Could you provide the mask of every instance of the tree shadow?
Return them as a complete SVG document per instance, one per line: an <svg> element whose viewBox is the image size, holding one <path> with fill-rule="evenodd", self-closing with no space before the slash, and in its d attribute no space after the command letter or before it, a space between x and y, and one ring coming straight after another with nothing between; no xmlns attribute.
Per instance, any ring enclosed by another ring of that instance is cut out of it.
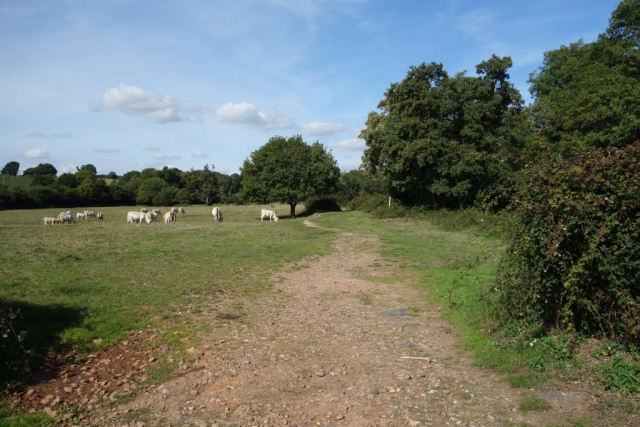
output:
<svg viewBox="0 0 640 427"><path fill-rule="evenodd" d="M2 330L6 333L6 337L0 336L0 389L5 384L12 382L23 382L35 373L34 378L44 379L41 373L50 371L52 367L59 364L58 356L68 350L70 346L62 344L61 339L62 332L71 327L80 324L84 315L82 308L57 305L40 305L14 301L0 300L0 311Z"/></svg>

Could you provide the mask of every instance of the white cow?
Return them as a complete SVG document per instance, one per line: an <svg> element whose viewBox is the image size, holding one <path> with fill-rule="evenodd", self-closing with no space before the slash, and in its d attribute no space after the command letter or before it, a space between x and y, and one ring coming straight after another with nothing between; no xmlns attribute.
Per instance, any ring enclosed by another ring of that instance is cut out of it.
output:
<svg viewBox="0 0 640 427"><path fill-rule="evenodd" d="M146 208L142 208L140 211L143 213L148 213L148 209Z"/></svg>
<svg viewBox="0 0 640 427"><path fill-rule="evenodd" d="M87 214L83 213L78 212L77 215L77 219L86 219L86 215Z"/></svg>
<svg viewBox="0 0 640 427"><path fill-rule="evenodd" d="M43 220L43 225L52 224L52 225L56 223L57 219L52 217L44 217Z"/></svg>
<svg viewBox="0 0 640 427"><path fill-rule="evenodd" d="M178 213L179 209L178 207L172 207L170 211L172 213Z"/></svg>
<svg viewBox="0 0 640 427"><path fill-rule="evenodd" d="M215 220L219 222L222 222L223 219L221 209L218 207L214 207L212 210L212 214Z"/></svg>
<svg viewBox="0 0 640 427"><path fill-rule="evenodd" d="M179 209L178 209L181 214L186 214L186 212L184 208L183 207L179 207Z"/></svg>
<svg viewBox="0 0 640 427"><path fill-rule="evenodd" d="M151 221L151 216L147 213L133 211L129 211L127 215L127 223L139 223L146 222L148 225Z"/></svg>
<svg viewBox="0 0 640 427"><path fill-rule="evenodd" d="M166 224L177 221L176 220L176 217L175 212L171 211L164 214L164 223Z"/></svg>
<svg viewBox="0 0 640 427"><path fill-rule="evenodd" d="M161 214L161 210L159 209L154 209L153 212L156 213L159 217Z"/></svg>
<svg viewBox="0 0 640 427"><path fill-rule="evenodd" d="M98 212L96 215L96 218L102 221L104 220L104 216L102 212Z"/></svg>
<svg viewBox="0 0 640 427"><path fill-rule="evenodd" d="M270 210L262 209L261 212L261 223L265 218L269 218L270 223L272 220L276 222L278 222L279 218L277 216L274 211Z"/></svg>
<svg viewBox="0 0 640 427"><path fill-rule="evenodd" d="M158 219L158 214L157 214L154 212L148 212L148 214L151 219L151 221L157 221Z"/></svg>
<svg viewBox="0 0 640 427"><path fill-rule="evenodd" d="M61 223L76 223L75 219L73 219L73 218L70 211L66 211L68 212L62 212L58 215L57 219L60 220Z"/></svg>
<svg viewBox="0 0 640 427"><path fill-rule="evenodd" d="M88 219L92 217L95 217L95 215L93 211L84 211L84 219Z"/></svg>

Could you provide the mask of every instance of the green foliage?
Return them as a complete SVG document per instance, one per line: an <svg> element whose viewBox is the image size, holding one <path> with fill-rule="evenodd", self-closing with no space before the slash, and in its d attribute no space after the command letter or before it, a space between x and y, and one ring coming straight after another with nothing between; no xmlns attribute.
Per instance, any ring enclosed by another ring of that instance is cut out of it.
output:
<svg viewBox="0 0 640 427"><path fill-rule="evenodd" d="M530 79L531 86L530 90L535 100L532 111L535 122L542 135L550 144L553 150L565 156L576 154L585 147L622 147L640 139L640 28L640 3L636 0L624 0L614 12L607 30L596 42L586 44L581 41L545 53L544 64Z"/></svg>
<svg viewBox="0 0 640 427"><path fill-rule="evenodd" d="M312 214L318 212L328 212L332 211L337 212L341 211L340 205L335 197L329 196L313 196L305 201L304 204L305 209L304 214Z"/></svg>
<svg viewBox="0 0 640 427"><path fill-rule="evenodd" d="M20 165L18 162L14 161L9 161L3 168L1 172L4 175L17 176L17 175L19 171Z"/></svg>
<svg viewBox="0 0 640 427"><path fill-rule="evenodd" d="M310 146L299 135L286 138L279 136L272 137L265 145L251 154L250 159L245 160L242 169L242 189L239 196L246 201L261 203L277 202L290 204L290 216L295 217L295 208L298 203L314 195L325 194L333 194L340 175L340 171L334 158L318 141Z"/></svg>
<svg viewBox="0 0 640 427"><path fill-rule="evenodd" d="M202 170L192 171L184 175L185 187L192 202L204 203L210 205L217 200L218 194L218 181L215 173L206 164Z"/></svg>
<svg viewBox="0 0 640 427"><path fill-rule="evenodd" d="M94 165L90 164L85 164L87 165L81 165L80 167L76 167L77 172L80 172L85 171L92 175L97 175L97 169Z"/></svg>
<svg viewBox="0 0 640 427"><path fill-rule="evenodd" d="M380 176L374 175L364 170L353 170L346 172L342 172L339 179L336 192L336 195L341 203L346 203L358 196L362 195L383 194L387 194L384 181Z"/></svg>
<svg viewBox="0 0 640 427"><path fill-rule="evenodd" d="M392 196L409 205L461 208L484 203L489 195L513 186L513 171L521 167L523 150L533 142L532 128L524 111L522 97L509 80L508 70L512 65L510 57L499 58L495 55L477 66L478 77L467 77L463 73L450 78L440 63L430 63L411 68L402 82L392 84L379 104L380 113L371 112L361 135L368 145L363 159L368 171L381 173ZM502 207L491 203L492 208Z"/></svg>
<svg viewBox="0 0 640 427"><path fill-rule="evenodd" d="M137 203L142 204L148 205L152 204L153 199L158 195L163 188L167 187L167 183L161 178L157 177L153 177L145 180L140 185L138 190L136 199Z"/></svg>
<svg viewBox="0 0 640 427"><path fill-rule="evenodd" d="M80 178L73 174L69 173L64 173L58 177L56 181L59 186L65 186L71 188L75 188L79 186L82 181Z"/></svg>
<svg viewBox="0 0 640 427"><path fill-rule="evenodd" d="M25 331L16 330L15 321L20 315L20 310L0 308L0 384L3 384L24 374L28 369L28 354L23 345L26 333Z"/></svg>
<svg viewBox="0 0 640 427"><path fill-rule="evenodd" d="M153 205L158 206L172 206L176 201L176 195L178 191L175 187L164 187L154 196L152 201Z"/></svg>
<svg viewBox="0 0 640 427"><path fill-rule="evenodd" d="M571 160L560 160L554 157L547 162L527 172L518 196L518 220L514 235L502 265L497 285L501 303L499 312L504 324L528 325L531 334L553 327L577 331L589 335L602 335L622 341L639 343L640 339L640 287L640 141L623 149L613 149L608 152L591 148Z"/></svg>
<svg viewBox="0 0 640 427"><path fill-rule="evenodd" d="M640 362L636 361L628 361L617 355L612 357L610 361L599 364L595 366L595 371L601 374L601 381L607 390L618 391L635 395L640 396Z"/></svg>
<svg viewBox="0 0 640 427"><path fill-rule="evenodd" d="M55 176L53 175L34 175L30 185L33 186L51 186L56 180Z"/></svg>
<svg viewBox="0 0 640 427"><path fill-rule="evenodd" d="M26 169L23 173L23 175L57 175L57 169L52 165L48 163L40 163L38 166Z"/></svg>

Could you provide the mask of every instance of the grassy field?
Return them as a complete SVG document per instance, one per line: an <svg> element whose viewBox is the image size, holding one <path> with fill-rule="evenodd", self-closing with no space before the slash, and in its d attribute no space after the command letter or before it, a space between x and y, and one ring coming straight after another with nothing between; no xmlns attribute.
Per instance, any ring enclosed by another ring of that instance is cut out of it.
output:
<svg viewBox="0 0 640 427"><path fill-rule="evenodd" d="M26 331L25 347L40 355L50 350L57 351L72 346L89 351L94 349L93 339L100 339L102 348L125 338L131 330L140 329L151 323L173 318L180 310L195 313L212 310L211 303L221 298L255 293L267 288L270 275L286 263L331 250L332 233L306 227L299 221L284 219L277 223L259 222L260 206L223 206L224 222L213 222L209 206L190 206L175 224L126 224L126 214L132 207L92 208L105 214L104 222L93 219L69 225L42 226L42 216L56 216L61 209L17 210L0 212L0 308L20 309L21 315L15 325L17 329ZM288 206L275 206L276 213L288 213Z"/></svg>
<svg viewBox="0 0 640 427"><path fill-rule="evenodd" d="M0 179L0 183L2 183L10 187L19 188L24 188L29 186L32 180L31 176L17 176L15 177L7 175L3 175Z"/></svg>

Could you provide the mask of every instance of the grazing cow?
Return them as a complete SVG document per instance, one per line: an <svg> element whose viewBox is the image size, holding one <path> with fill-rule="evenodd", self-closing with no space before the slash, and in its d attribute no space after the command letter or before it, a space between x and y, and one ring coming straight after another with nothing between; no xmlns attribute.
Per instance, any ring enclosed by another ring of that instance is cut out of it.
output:
<svg viewBox="0 0 640 427"><path fill-rule="evenodd" d="M161 214L161 210L159 209L154 209L153 212L156 213L159 217Z"/></svg>
<svg viewBox="0 0 640 427"><path fill-rule="evenodd" d="M218 207L214 207L212 210L212 214L215 220L219 222L222 222L223 219L221 209Z"/></svg>
<svg viewBox="0 0 640 427"><path fill-rule="evenodd" d="M179 207L179 209L178 209L181 214L186 214L186 212L184 208L183 207Z"/></svg>
<svg viewBox="0 0 640 427"><path fill-rule="evenodd" d="M276 222L278 222L279 218L277 216L274 211L270 210L262 209L261 212L261 223L265 218L269 218L270 223L272 220Z"/></svg>
<svg viewBox="0 0 640 427"><path fill-rule="evenodd" d="M140 211L143 213L148 213L148 209L146 208L142 208Z"/></svg>
<svg viewBox="0 0 640 427"><path fill-rule="evenodd" d="M104 216L102 212L98 212L96 215L96 218L102 221L104 220Z"/></svg>
<svg viewBox="0 0 640 427"><path fill-rule="evenodd" d="M170 210L170 212L174 213L178 213L178 209L180 209L176 207L172 207Z"/></svg>
<svg viewBox="0 0 640 427"><path fill-rule="evenodd" d="M88 219L92 217L95 217L95 215L93 211L84 211L84 219Z"/></svg>
<svg viewBox="0 0 640 427"><path fill-rule="evenodd" d="M164 214L164 223L166 224L177 221L176 220L176 216L175 212L171 211Z"/></svg>
<svg viewBox="0 0 640 427"><path fill-rule="evenodd" d="M69 211L65 212L61 212L58 216L57 219L62 223L74 223L76 222L71 215L71 212Z"/></svg>
<svg viewBox="0 0 640 427"><path fill-rule="evenodd" d="M86 219L86 213L82 213L78 212L77 215L77 219Z"/></svg>
<svg viewBox="0 0 640 427"><path fill-rule="evenodd" d="M139 223L146 222L147 224L151 223L151 218L149 214L147 213L133 211L129 211L127 215L127 223Z"/></svg>
<svg viewBox="0 0 640 427"><path fill-rule="evenodd" d="M149 215L151 219L151 221L157 221L158 219L158 214L157 214L154 212L148 212L147 216L148 215Z"/></svg>
<svg viewBox="0 0 640 427"><path fill-rule="evenodd" d="M56 218L50 217L44 217L43 220L43 225L51 224L55 224L56 222Z"/></svg>

